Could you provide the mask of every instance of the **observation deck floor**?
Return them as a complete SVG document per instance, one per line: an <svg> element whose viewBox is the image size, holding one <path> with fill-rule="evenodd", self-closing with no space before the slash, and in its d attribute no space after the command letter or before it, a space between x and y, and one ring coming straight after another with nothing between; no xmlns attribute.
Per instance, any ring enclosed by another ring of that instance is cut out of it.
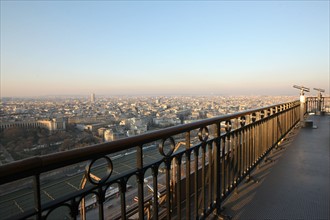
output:
<svg viewBox="0 0 330 220"><path fill-rule="evenodd" d="M247 183L243 182L239 185L237 194L233 193L224 203L225 208L223 214L230 216L234 219L318 219L329 219L330 181L330 155L329 151L330 145L330 115L320 116L313 115L308 117L317 128L297 127L291 131L278 147L278 149L273 149L268 156L273 161L267 162L262 162L259 167L252 173L252 177L259 182L255 183L251 181Z"/></svg>

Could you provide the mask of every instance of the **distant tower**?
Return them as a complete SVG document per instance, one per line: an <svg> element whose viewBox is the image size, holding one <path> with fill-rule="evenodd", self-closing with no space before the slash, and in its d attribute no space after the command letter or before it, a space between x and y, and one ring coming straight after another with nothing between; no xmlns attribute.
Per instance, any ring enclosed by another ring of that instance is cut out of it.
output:
<svg viewBox="0 0 330 220"><path fill-rule="evenodd" d="M90 99L91 103L95 103L95 95L96 94L92 93L90 98L91 100Z"/></svg>

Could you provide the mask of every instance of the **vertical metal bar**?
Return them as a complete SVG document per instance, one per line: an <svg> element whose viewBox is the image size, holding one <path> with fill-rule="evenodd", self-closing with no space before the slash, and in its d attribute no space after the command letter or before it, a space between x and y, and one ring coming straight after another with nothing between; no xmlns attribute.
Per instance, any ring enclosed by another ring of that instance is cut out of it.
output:
<svg viewBox="0 0 330 220"><path fill-rule="evenodd" d="M212 171L212 167L214 167L213 162L213 153L212 155L213 150L212 145L214 143L210 143L209 145L208 143L208 180L209 178L208 187L208 210L212 205L213 198L212 195L213 195L212 190L213 178Z"/></svg>
<svg viewBox="0 0 330 220"><path fill-rule="evenodd" d="M199 213L198 206L198 193L199 189L198 184L198 161L199 149L197 146L194 150L195 167L195 175L194 186L195 190L194 188L195 194L194 203L195 215L195 219L199 218L198 217L198 211Z"/></svg>
<svg viewBox="0 0 330 220"><path fill-rule="evenodd" d="M226 193L227 195L229 191L230 181L230 158L231 154L230 143L230 134L227 134L226 149L226 161L225 159L226 163Z"/></svg>
<svg viewBox="0 0 330 220"><path fill-rule="evenodd" d="M216 125L215 138L216 136L216 146L215 150L216 150L215 156L216 154L215 161L215 169L216 177L215 175L216 197L216 211L219 216L221 212L221 179L222 175L221 162L221 139L220 137L221 133L220 134L221 130L220 122L219 121Z"/></svg>
<svg viewBox="0 0 330 220"><path fill-rule="evenodd" d="M236 150L235 157L235 161L234 178L234 183L235 187L236 187L239 176L240 168L239 169L240 163L240 156L239 158L240 152L240 133L237 129L237 132L235 134L236 144L235 148Z"/></svg>
<svg viewBox="0 0 330 220"><path fill-rule="evenodd" d="M206 211L205 207L206 193L206 189L205 185L206 177L205 167L206 159L206 147L205 143L202 143L202 182L201 180L202 186L202 191L201 189L202 199L201 197L202 201L202 214L205 218Z"/></svg>
<svg viewBox="0 0 330 220"><path fill-rule="evenodd" d="M253 159L253 165L257 164L256 163L257 158L258 154L258 150L259 140L258 136L259 122L256 122L254 126L254 133L253 138L254 144Z"/></svg>
<svg viewBox="0 0 330 220"><path fill-rule="evenodd" d="M253 125L251 125L248 130L248 150L247 148L248 152L248 161L247 166L248 170L248 174L249 176L251 166L252 158L252 131Z"/></svg>
<svg viewBox="0 0 330 220"><path fill-rule="evenodd" d="M121 206L121 218L122 220L126 220L127 219L126 216L126 195L125 197L126 191L126 182L122 180L120 184L120 190Z"/></svg>
<svg viewBox="0 0 330 220"><path fill-rule="evenodd" d="M245 133L245 164L244 162L245 166L245 175L246 177L249 165L249 156L250 140L250 135L251 121L251 117L246 118L248 119L248 124L244 126L246 126Z"/></svg>
<svg viewBox="0 0 330 220"><path fill-rule="evenodd" d="M212 178L213 184L212 182L213 190L213 196L211 201L215 208L218 206L216 206L217 192L217 180L218 172L220 172L221 171L217 169L218 160L217 153L217 145L218 139L217 141L216 130L215 133L215 141L213 143L213 158L212 156L213 168Z"/></svg>
<svg viewBox="0 0 330 220"><path fill-rule="evenodd" d="M265 121L264 126L263 130L264 128L265 139L266 150L268 151L270 148L271 147L270 142L270 138L271 134L269 129L269 125L271 122L270 112L268 110L267 113L267 119Z"/></svg>
<svg viewBox="0 0 330 220"><path fill-rule="evenodd" d="M290 111L291 111L291 117L290 115L291 119L290 122L292 123L290 124L291 126L292 127L294 123L294 107L292 107Z"/></svg>
<svg viewBox="0 0 330 220"><path fill-rule="evenodd" d="M230 134L229 136L230 140L228 142L229 147L227 148L229 148L228 161L228 193L230 192L232 185L233 178L232 173L233 165L234 143L234 138L233 134Z"/></svg>
<svg viewBox="0 0 330 220"><path fill-rule="evenodd" d="M177 186L176 184L177 188L176 192L177 194L177 218L180 220L181 218L181 157L182 156L178 157L176 161L177 163ZM188 194L187 196L189 196Z"/></svg>
<svg viewBox="0 0 330 220"><path fill-rule="evenodd" d="M176 171L177 167L176 166L177 162L176 161L176 157L173 157L171 164L172 164L171 167L171 174L172 178L170 184L171 182L171 191L172 189L171 193L172 199L171 197L172 201L172 207L175 207L176 206L175 202L176 204L176 193L177 195L176 188L176 176L177 172Z"/></svg>
<svg viewBox="0 0 330 220"><path fill-rule="evenodd" d="M271 114L270 110L268 110L268 115L267 120L265 126L265 132L267 135L267 151L269 148L270 150L272 145L271 140L271 134L270 125L272 121Z"/></svg>
<svg viewBox="0 0 330 220"><path fill-rule="evenodd" d="M289 104L288 107L288 115L289 119L288 126L291 127L292 123L292 111L291 104Z"/></svg>
<svg viewBox="0 0 330 220"><path fill-rule="evenodd" d="M138 205L139 215L139 219L144 219L144 181L143 162L143 151L142 146L138 146L137 149L137 167L138 171L137 173L138 179L137 177L138 189Z"/></svg>
<svg viewBox="0 0 330 220"><path fill-rule="evenodd" d="M235 187L236 178L236 174L237 164L236 165L237 159L236 160L237 154L237 131L234 131L232 136L233 138L232 149L233 153L232 160L232 179L231 181L232 187Z"/></svg>
<svg viewBox="0 0 330 220"><path fill-rule="evenodd" d="M249 174L251 170L253 165L254 159L254 155L255 141L254 137L255 133L255 121L251 127L250 134L250 160L249 169L250 167Z"/></svg>
<svg viewBox="0 0 330 220"><path fill-rule="evenodd" d="M225 159L226 155L225 153L226 149L225 145L226 147L226 139L225 141L226 137L224 136L220 139L221 141L221 173L222 171L221 176L221 190L222 194L221 197L224 197L225 193L225 189L226 185L225 184L226 181L225 162L226 164Z"/></svg>
<svg viewBox="0 0 330 220"><path fill-rule="evenodd" d="M263 141L264 143L263 128L263 121L260 121L259 125L259 129L257 138L260 139L259 144L259 150L258 157L258 161L260 160L264 152L263 150L264 146Z"/></svg>
<svg viewBox="0 0 330 220"><path fill-rule="evenodd" d="M71 203L71 210L70 215L72 220L76 220L77 219L78 211L77 203L74 198L73 200L72 198Z"/></svg>
<svg viewBox="0 0 330 220"><path fill-rule="evenodd" d="M157 180L158 172L158 167L157 165L152 167L153 184L153 214L153 218L154 220L158 220L158 189L158 178Z"/></svg>
<svg viewBox="0 0 330 220"><path fill-rule="evenodd" d="M253 165L257 164L256 163L258 151L259 140L257 135L258 135L259 122L255 122L257 123L254 126L254 134L253 138L254 142L254 148L253 161Z"/></svg>
<svg viewBox="0 0 330 220"><path fill-rule="evenodd" d="M255 156L256 163L258 161L261 155L261 149L262 151L261 146L262 139L261 130L262 122L258 122L257 125L257 127L256 136L255 136L257 144L256 149L257 147L256 152L256 158Z"/></svg>
<svg viewBox="0 0 330 220"><path fill-rule="evenodd" d="M99 212L99 219L104 219L104 211L103 206L105 199L105 195L101 196L102 195L102 191L100 187L99 190L98 189L100 197L98 198L99 208L98 206Z"/></svg>
<svg viewBox="0 0 330 220"><path fill-rule="evenodd" d="M229 180L229 190L232 190L234 178L234 165L235 149L235 137L234 132L230 135L231 139L231 140L229 144L230 144L230 157L229 162L230 166L229 175L230 173Z"/></svg>
<svg viewBox="0 0 330 220"><path fill-rule="evenodd" d="M273 146L273 131L274 117L272 111L272 109L270 109L270 122L269 122L267 130L270 134L270 145Z"/></svg>
<svg viewBox="0 0 330 220"><path fill-rule="evenodd" d="M243 131L242 129L242 176L245 175L246 171L247 154L246 148L247 146L247 128L245 124Z"/></svg>
<svg viewBox="0 0 330 220"><path fill-rule="evenodd" d="M287 111L284 111L284 122L285 132L284 132L285 134L288 130L288 125L287 127L288 121L288 115Z"/></svg>
<svg viewBox="0 0 330 220"><path fill-rule="evenodd" d="M278 146L279 137L278 139L279 128L279 117L277 112L277 108L276 110L275 125L274 132L275 130L275 141L277 144L277 148Z"/></svg>
<svg viewBox="0 0 330 220"><path fill-rule="evenodd" d="M244 154L244 132L245 128L242 128L242 129L239 134L239 146L240 150L239 157L239 179L241 180L243 175L244 169L244 160L243 162Z"/></svg>
<svg viewBox="0 0 330 220"><path fill-rule="evenodd" d="M248 132L249 126L245 125L245 128L243 132L244 136L243 149L243 156L244 174L245 176L247 171L248 165L247 167L248 159L248 138L249 140Z"/></svg>
<svg viewBox="0 0 330 220"><path fill-rule="evenodd" d="M267 120L266 118L264 122L263 120L263 128L262 128L264 140L263 138L263 144L264 154L268 149L268 138L267 125L269 121L269 118L267 118Z"/></svg>
<svg viewBox="0 0 330 220"><path fill-rule="evenodd" d="M262 121L260 123L260 129L259 134L261 139L260 143L260 147L259 158L260 158L260 160L263 155L265 151L265 142L264 144L265 140L264 125L264 119L262 119Z"/></svg>
<svg viewBox="0 0 330 220"><path fill-rule="evenodd" d="M171 160L170 158L166 158L165 162L166 168L166 203L167 211L166 209L167 219L170 220L171 218L171 187L170 180L171 182L170 176Z"/></svg>
<svg viewBox="0 0 330 220"><path fill-rule="evenodd" d="M186 157L186 218L189 219L190 219L190 194L191 196L190 189L190 166L191 160L190 149L190 132L186 132L185 136L186 144L186 152L187 150Z"/></svg>
<svg viewBox="0 0 330 220"><path fill-rule="evenodd" d="M35 217L39 220L41 220L42 216L41 203L41 195L40 176L41 175L37 174L33 176L33 181L34 197L35 209L37 212L37 216Z"/></svg>
<svg viewBox="0 0 330 220"><path fill-rule="evenodd" d="M272 139L273 139L272 143L275 144L276 142L276 137L277 123L276 125L277 121L277 117L275 112L275 108L274 110L273 108L272 113L273 111L272 115L273 113L272 122L273 120L272 127ZM277 145L275 145L275 149L277 149Z"/></svg>
<svg viewBox="0 0 330 220"><path fill-rule="evenodd" d="M254 125L251 125L250 129L249 130L249 150L248 148L249 152L249 160L248 165L249 173L250 175L250 171L253 160L253 129Z"/></svg>
<svg viewBox="0 0 330 220"><path fill-rule="evenodd" d="M231 134L228 134L227 137L227 149L226 166L226 175L227 173L226 177L227 181L226 182L226 193L228 194L229 192L231 179L230 178L230 174L231 166L230 161L231 163L231 154L232 156L231 148Z"/></svg>
<svg viewBox="0 0 330 220"><path fill-rule="evenodd" d="M226 175L228 175L227 168L228 170L227 166L228 167L227 163L228 159L227 160L228 154L228 145L226 140L227 138L227 134L223 139L223 169L224 167L223 172L223 194L226 195L227 187L228 176Z"/></svg>

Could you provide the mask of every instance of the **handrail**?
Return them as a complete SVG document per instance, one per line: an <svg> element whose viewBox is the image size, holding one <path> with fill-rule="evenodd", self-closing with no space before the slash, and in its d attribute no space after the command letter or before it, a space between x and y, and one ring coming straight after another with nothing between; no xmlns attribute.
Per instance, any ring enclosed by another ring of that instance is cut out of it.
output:
<svg viewBox="0 0 330 220"><path fill-rule="evenodd" d="M8 164L0 166L0 184L29 176L33 174L45 172L62 167L88 160L88 159L114 153L132 148L132 147L141 146L146 143L158 140L167 137L186 132L195 129L213 124L220 121L225 121L236 118L256 112L258 112L287 104L292 104L295 102L290 102L282 104L269 106L226 115L215 117L194 122L187 124L174 126L160 130L158 130L135 136L106 143L98 144L78 149L73 149L68 151L50 154L41 156L37 156Z"/></svg>

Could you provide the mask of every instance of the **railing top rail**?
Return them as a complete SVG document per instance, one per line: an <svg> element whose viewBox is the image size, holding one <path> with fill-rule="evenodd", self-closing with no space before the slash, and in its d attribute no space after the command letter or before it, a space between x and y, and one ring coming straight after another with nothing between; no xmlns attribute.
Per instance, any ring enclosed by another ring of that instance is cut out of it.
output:
<svg viewBox="0 0 330 220"><path fill-rule="evenodd" d="M305 98L310 99L317 99L320 97L314 96L308 96ZM322 99L329 99L330 101L330 96L322 96Z"/></svg>
<svg viewBox="0 0 330 220"><path fill-rule="evenodd" d="M16 180L38 174L73 164L85 161L92 158L97 158L109 154L128 149L158 140L163 139L178 134L190 131L199 128L218 123L243 116L249 115L253 113L271 109L284 105L293 104L292 108L299 105L299 101L293 101L291 102L283 103L255 109L248 110L236 113L215 117L194 122L187 124L174 126L160 130L154 131L139 135L118 140L111 142L93 145L83 148L75 149L63 152L29 158L24 160L18 161L0 166L0 184Z"/></svg>

